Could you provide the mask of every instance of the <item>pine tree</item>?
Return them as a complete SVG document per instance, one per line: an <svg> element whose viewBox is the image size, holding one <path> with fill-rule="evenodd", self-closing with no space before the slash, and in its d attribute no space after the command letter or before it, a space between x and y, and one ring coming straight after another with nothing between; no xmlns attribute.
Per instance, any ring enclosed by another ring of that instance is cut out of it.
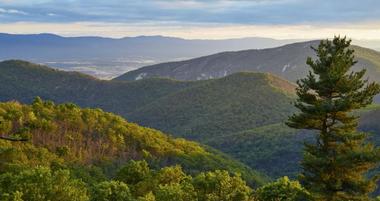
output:
<svg viewBox="0 0 380 201"><path fill-rule="evenodd" d="M340 37L334 37L334 39L321 41L318 48L313 48L317 55L317 59L308 58L307 63L312 69L306 77L297 82L297 92L298 98L294 105L301 111L289 117L287 125L293 128L301 129L316 130L316 143L305 143L304 157L301 163L302 171L300 178L301 182L312 195L315 200L332 201L344 201L369 200L368 194L376 188L376 177L368 178L366 174L369 170L377 166L380 158L380 151L371 144L366 142L366 134L357 131L358 117L354 115L352 111L366 106L371 103L374 96L380 92L380 85L376 83L370 83L368 79L364 79L365 70L354 72L349 69L357 62L354 58L354 51L349 48L351 41Z"/></svg>

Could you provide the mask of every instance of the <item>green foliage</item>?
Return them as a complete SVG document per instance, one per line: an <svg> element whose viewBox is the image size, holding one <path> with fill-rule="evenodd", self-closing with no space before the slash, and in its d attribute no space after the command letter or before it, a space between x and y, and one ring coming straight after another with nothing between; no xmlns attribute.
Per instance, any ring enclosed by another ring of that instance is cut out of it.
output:
<svg viewBox="0 0 380 201"><path fill-rule="evenodd" d="M299 162L302 157L302 149L304 141L311 141L312 134L304 132L299 132L296 130L288 127L282 123L278 123L259 127L253 129L244 131L221 137L210 139L210 145L234 157L239 159L246 164L255 169L265 173L272 178L277 178L286 175L293 177L296 177L300 170Z"/></svg>
<svg viewBox="0 0 380 201"><path fill-rule="evenodd" d="M133 82L100 81L78 73L70 73L53 70L47 67L21 61L6 61L0 63L0 100L17 100L23 102L30 103L36 95L58 102L73 102L84 107L100 107L105 110L120 114L134 122L165 131L174 135L200 140L206 137L240 131L271 123L276 123L286 118L289 112L293 112L288 95L294 90L294 86L290 83L272 75L259 73L239 73L220 79L195 82L182 82L165 79L152 79ZM13 79L14 74L20 76L17 83ZM8 89L8 83L12 83L13 90Z"/></svg>
<svg viewBox="0 0 380 201"><path fill-rule="evenodd" d="M197 200L197 196L193 186L192 187L191 183L184 182L182 183L177 183L161 185L158 188L156 192L156 200L161 201L174 201L172 200L181 201L192 201Z"/></svg>
<svg viewBox="0 0 380 201"><path fill-rule="evenodd" d="M0 154L4 163L0 163L0 169L15 168L25 166L33 167L37 165L52 166L84 167L96 164L103 172L96 173L100 178L102 174L114 176L122 161L146 158L153 164L159 167L180 163L186 170L194 174L204 171L223 168L233 172L240 172L251 183L257 185L264 182L262 176L243 165L218 153L213 153L196 143L181 139L175 139L153 129L145 128L129 122L118 116L98 109L83 109L73 104L64 104L56 105L52 102L37 98L31 106L24 105L14 102L0 103L0 117L2 121L0 125L8 125L0 128L0 133L7 136L11 136L26 131L30 137L29 143L5 143L1 139ZM92 177L85 172L72 171L83 180L90 181Z"/></svg>
<svg viewBox="0 0 380 201"><path fill-rule="evenodd" d="M228 172L216 170L215 172L210 172L202 173L195 177L193 181L194 188L196 189L198 198L199 201L228 201L232 200L247 201L250 199L251 193L252 191L238 175L230 176Z"/></svg>
<svg viewBox="0 0 380 201"><path fill-rule="evenodd" d="M58 201L73 200L84 201L88 200L99 201L114 201L143 200L148 201L152 200L163 201L177 200L182 201L205 200L209 201L214 200L228 201L233 200L248 200L248 197L252 191L238 175L230 176L227 171L220 171L201 173L193 179L191 176L183 172L181 166L164 167L156 171L151 170L148 166L146 176L142 177L140 181L130 180L131 183L125 183L121 181L111 180L102 181L90 180L94 183L85 183L72 177L69 170L61 169L55 170L45 167L39 167L26 169L21 171L15 170L0 174L0 184L1 200L31 200L45 200ZM125 166L131 169L146 165L146 161L132 161ZM135 190L131 192L130 187Z"/></svg>
<svg viewBox="0 0 380 201"><path fill-rule="evenodd" d="M30 144L25 144L21 142L11 143L0 140L0 171L4 172L16 170L22 170L28 168L32 168L38 166L55 167L59 167L63 165L64 161L60 158L59 158L53 153L49 152L49 150L45 148L40 147L36 147Z"/></svg>
<svg viewBox="0 0 380 201"><path fill-rule="evenodd" d="M131 160L117 172L116 180L123 181L123 182L134 185L146 179L150 176L150 170L148 165L146 161L137 161Z"/></svg>
<svg viewBox="0 0 380 201"><path fill-rule="evenodd" d="M218 170L202 174L209 175L204 182L217 182L216 189L208 188L210 199L244 199L251 190L239 176L230 177L227 171L221 171L216 169L225 169L235 172L245 174L251 184L258 185L263 182L262 178L252 170L211 149L183 139L175 139L155 130L141 127L135 124L130 123L118 116L104 112L99 109L83 109L73 104L64 104L56 105L52 102L36 98L32 105L23 105L16 102L0 103L0 116L7 126L1 128L1 132L8 136L12 136L21 131L26 131L30 137L28 142L13 142L0 140L0 191L3 200L50 200L54 201L75 200L164 200L181 200L185 201L198 200L200 188L196 188L194 184L199 184L200 179L195 180L191 175L198 175L203 171ZM148 160L137 160L144 158Z"/></svg>
<svg viewBox="0 0 380 201"><path fill-rule="evenodd" d="M153 174L150 169L147 162L145 160L141 161L137 161L131 160L125 165L121 167L116 174L116 180L121 181L128 184L130 187L133 194L138 195L143 195L150 191L151 191L158 185L154 182L152 173Z"/></svg>
<svg viewBox="0 0 380 201"><path fill-rule="evenodd" d="M298 82L297 94L298 98L295 105L301 112L290 117L288 123L291 128L317 130L316 143L306 143L304 157L302 164L303 170L301 176L301 180L306 188L311 194L315 200L347 201L358 200L369 200L368 194L374 190L376 185L376 177L367 178L365 174L370 170L376 167L380 158L380 151L371 144L366 143L366 135L357 131L358 117L353 115L352 111L369 105L376 94L380 92L380 85L362 79L366 71L348 72L355 63L352 49L348 49L350 42L345 38L336 37L331 41L322 41L316 51L318 59L314 61L309 57L307 63L312 69L308 76Z"/></svg>
<svg viewBox="0 0 380 201"><path fill-rule="evenodd" d="M183 172L181 167L177 165L178 166L166 167L161 169L155 176L155 180L158 184L158 189L155 190L156 198L157 200L168 201L173 200L186 201L197 200L195 190L191 182L192 177L187 175Z"/></svg>
<svg viewBox="0 0 380 201"><path fill-rule="evenodd" d="M158 98L177 91L192 85L192 83L175 81L166 79L156 79L144 80L133 82L123 82L99 80L87 75L75 72L68 72L56 70L45 66L18 60L0 61L0 101L5 101L16 100L25 103L32 103L35 97L39 96L45 99L52 100L57 103L72 102L84 107L100 107L105 110L119 114L125 115L144 105L148 104Z"/></svg>
<svg viewBox="0 0 380 201"><path fill-rule="evenodd" d="M200 82L193 86L160 98L145 106L141 107L137 110L127 115L129 119L154 128L179 136L197 140L201 142L205 142L210 138L215 138L241 131L269 124L276 123L285 119L295 108L291 106L292 94L290 96L293 85L279 78L268 74L256 73L238 73L220 79L210 80Z"/></svg>
<svg viewBox="0 0 380 201"><path fill-rule="evenodd" d="M139 197L137 200L140 201L156 201L154 194L151 192L150 192L144 196Z"/></svg>
<svg viewBox="0 0 380 201"><path fill-rule="evenodd" d="M127 184L117 181L105 181L98 184L93 187L93 192L91 198L91 200L96 201L132 201L133 199Z"/></svg>
<svg viewBox="0 0 380 201"><path fill-rule="evenodd" d="M158 183L161 184L165 185L167 184L180 183L185 180L189 179L185 173L182 170L181 166L176 165L176 166L169 167L165 167L158 171L155 177Z"/></svg>
<svg viewBox="0 0 380 201"><path fill-rule="evenodd" d="M102 182L107 180L108 179L105 173L101 167L93 165L83 165L73 164L68 167L70 170L73 177L78 178L85 182L86 184L90 185Z"/></svg>
<svg viewBox="0 0 380 201"><path fill-rule="evenodd" d="M291 178L296 178L300 171L301 167L299 162L302 158L304 141L311 143L314 142L313 136L313 132L301 131L288 127L282 123L277 123L256 128L208 140L206 143L230 155L234 158L237 158L254 169L264 173L273 178L278 178L287 175ZM368 140L378 146L380 145L380 135L376 135L380 132L380 124L378 123L380 118L380 110L378 109L378 105L373 105L359 110L360 120L359 131L370 132Z"/></svg>
<svg viewBox="0 0 380 201"><path fill-rule="evenodd" d="M310 195L301 185L298 181L292 181L287 177L283 177L272 183L267 184L264 186L256 190L255 195L255 200L260 201L297 201L308 200Z"/></svg>
<svg viewBox="0 0 380 201"><path fill-rule="evenodd" d="M182 171L182 167L178 166L165 167L155 171L148 168L143 168L151 171L145 172L144 170L144 177L140 177L139 181L133 180L129 181L133 183L127 183L132 190L132 194L140 200L153 200L153 198L158 201L170 201L172 200L187 201L197 200L204 201L218 200L223 201L237 200L241 201L248 200L251 195L252 190L246 184L239 175L232 176L226 171L217 170L212 172L201 173L193 178ZM136 172L135 169L140 169L141 164L147 164L143 161L133 162L128 164L123 168L121 170L125 171L130 168L132 172ZM123 179L122 174L117 177ZM137 175L139 175L141 171L137 171Z"/></svg>
<svg viewBox="0 0 380 201"><path fill-rule="evenodd" d="M89 199L85 185L83 182L71 178L68 170L62 170L52 171L48 168L44 167L37 167L37 168L26 170L19 172L9 172L0 175L0 192L2 192L1 198L4 200L19 200L38 201L42 200L77 201L85 201Z"/></svg>

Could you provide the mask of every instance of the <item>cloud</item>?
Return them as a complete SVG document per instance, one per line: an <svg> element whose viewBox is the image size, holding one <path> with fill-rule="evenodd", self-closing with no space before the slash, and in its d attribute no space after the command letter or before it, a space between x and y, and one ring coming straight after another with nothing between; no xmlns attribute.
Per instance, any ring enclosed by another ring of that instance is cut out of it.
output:
<svg viewBox="0 0 380 201"><path fill-rule="evenodd" d="M247 36L265 36L279 38L314 38L318 36L323 37L336 33L346 33L352 37L379 38L380 0L335 0L331 1L311 0L143 0L67 0L63 1L51 0L0 0L0 30L6 32L7 28L16 32L26 32L32 30L38 32L54 32L66 35L100 35L107 36L146 35L155 34L193 38L219 38Z"/></svg>
<svg viewBox="0 0 380 201"><path fill-rule="evenodd" d="M14 3L4 3L4 0L0 0L0 6L4 9L13 9L31 13L30 16L22 18L18 17L2 19L0 20L4 22L18 22L22 21L37 22L65 22L98 21L119 23L132 22L145 22L154 21L161 22L166 21L184 23L223 23L227 24L231 23L238 24L300 24L310 22L355 22L363 20L371 20L380 19L380 1L376 0L337 0L331 1L309 0L146 0L142 1L132 0L70 0L64 1L42 0L13 0ZM47 18L45 13L53 13L61 16L54 18Z"/></svg>
<svg viewBox="0 0 380 201"><path fill-rule="evenodd" d="M20 10L12 9L8 9L0 8L0 13L7 14L13 14L24 15L28 15L28 13Z"/></svg>
<svg viewBox="0 0 380 201"><path fill-rule="evenodd" d="M168 1L158 0L160 1L152 2L162 9L199 9L203 8L208 5L206 2L202 1L189 0L173 1Z"/></svg>
<svg viewBox="0 0 380 201"><path fill-rule="evenodd" d="M345 35L351 38L355 39L376 40L380 40L380 21L372 21L374 22L342 24L316 24L312 25L308 24L290 25L245 25L223 24L184 24L180 25L171 23L158 23L154 22L150 23L115 23L93 22L59 23L40 23L22 22L16 23L0 24L0 32L17 33L21 34L30 33L39 33L48 32L66 36L76 36L91 35L113 37L119 38L127 36L150 35L161 35L186 38L191 39L219 39L249 37L267 37L281 39L313 39L328 38L337 35Z"/></svg>

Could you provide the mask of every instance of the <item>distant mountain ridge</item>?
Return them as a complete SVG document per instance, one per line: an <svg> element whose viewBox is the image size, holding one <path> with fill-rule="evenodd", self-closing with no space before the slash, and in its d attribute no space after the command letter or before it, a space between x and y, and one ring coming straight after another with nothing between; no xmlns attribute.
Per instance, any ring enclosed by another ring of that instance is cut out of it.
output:
<svg viewBox="0 0 380 201"><path fill-rule="evenodd" d="M167 61L171 61L187 59L211 54L223 51L227 51L249 49L256 49L274 47L296 41L294 40L278 40L267 38L249 38L218 40L189 40L180 38L159 36L140 36L136 37L112 38L88 36L76 37L64 37L52 34L31 34L21 35L0 33L0 60L15 59L29 60L35 63L40 63L63 69L78 71L102 78L108 78L117 76L127 71L135 69L142 66Z"/></svg>
<svg viewBox="0 0 380 201"><path fill-rule="evenodd" d="M105 59L128 58L149 58L159 60L171 60L177 58L189 58L229 50L238 50L255 48L256 49L273 47L291 42L296 40L278 40L267 38L250 38L217 40L189 40L180 38L159 36L144 36L117 38L111 38L92 36L70 37L65 37L53 34L31 34L21 35L0 33L0 50L9 49L0 55L0 59L17 59L34 60L32 59L45 60L53 59L60 60L91 59L93 57L100 57ZM25 50L20 52L19 50Z"/></svg>
<svg viewBox="0 0 380 201"><path fill-rule="evenodd" d="M295 43L273 48L256 50L247 50L231 52L225 52L183 61L163 63L144 67L127 73L114 79L117 80L134 80L155 77L162 77L180 80L202 80L223 77L236 72L268 72L279 76L293 82L305 76L309 69L305 63L307 56L316 57L310 46L317 47L320 41L312 41ZM354 70L361 69L365 67L368 71L369 77L374 80L380 81L380 52L373 50L357 46L351 46L356 52L356 57L359 62L355 65Z"/></svg>

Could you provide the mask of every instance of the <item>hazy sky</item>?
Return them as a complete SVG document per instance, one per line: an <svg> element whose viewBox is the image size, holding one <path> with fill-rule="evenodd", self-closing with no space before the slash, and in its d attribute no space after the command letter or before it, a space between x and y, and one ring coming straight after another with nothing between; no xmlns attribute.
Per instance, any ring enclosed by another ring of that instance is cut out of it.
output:
<svg viewBox="0 0 380 201"><path fill-rule="evenodd" d="M293 38L302 39L331 37L335 34L345 35L357 39L380 39L380 0L0 0L0 32L13 33L34 33L49 32L68 36L93 35L117 37L143 35L162 35L189 38L197 38L212 39L246 37L259 36L277 38Z"/></svg>

